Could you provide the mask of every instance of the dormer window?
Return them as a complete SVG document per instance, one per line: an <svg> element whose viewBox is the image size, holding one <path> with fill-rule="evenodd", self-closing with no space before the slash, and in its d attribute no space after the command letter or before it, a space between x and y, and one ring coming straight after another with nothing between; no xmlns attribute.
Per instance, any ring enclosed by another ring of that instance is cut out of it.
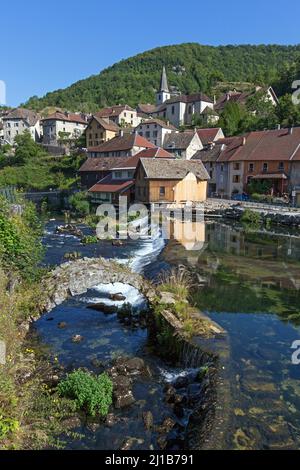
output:
<svg viewBox="0 0 300 470"><path fill-rule="evenodd" d="M281 171L285 170L284 169L284 162L279 162L278 169Z"/></svg>

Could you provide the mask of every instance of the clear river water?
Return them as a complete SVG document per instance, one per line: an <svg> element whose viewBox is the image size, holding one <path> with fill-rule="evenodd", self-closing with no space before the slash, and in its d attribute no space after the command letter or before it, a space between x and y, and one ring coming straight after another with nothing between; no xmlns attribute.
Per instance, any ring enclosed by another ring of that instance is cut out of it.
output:
<svg viewBox="0 0 300 470"><path fill-rule="evenodd" d="M55 234L55 228L59 221L53 220L47 224L43 242L46 249L44 264L53 265L63 263L65 253L77 251L84 256L102 256L116 259L122 263L128 263L135 270L154 280L171 266L185 265L198 281L193 289L192 298L194 303L228 332L230 347L229 376L231 391L230 416L224 447L230 449L300 449L300 366L292 363L292 343L300 338L300 234L296 231L289 232L281 228L271 231L249 231L241 226L222 221L207 221L200 226L203 240L195 250L186 250L187 245L181 240L171 240L167 243L159 238L155 240L128 241L121 247L114 247L109 241L83 247L78 238L70 235ZM82 438L68 438L66 446L70 449L119 449L126 436L135 439L133 448L140 449L157 448L157 437L154 432L146 431L140 418L143 411L151 410L158 425L164 417L172 416L172 409L163 399L163 386L177 377L192 372L170 366L156 356L149 346L146 329L127 327L119 322L117 315L106 315L86 308L87 303L108 299L108 294L114 287L119 293L121 288L128 300L138 309L143 305L143 299L134 289L127 286L97 286L86 294L70 299L36 322L36 328L42 341L66 368L86 367L97 372L93 365L96 359L106 365L119 355L138 356L143 358L151 370L151 376L138 380L134 386L135 404L119 413L119 424L109 428L101 425L97 430L87 424L77 431L82 434ZM73 344L69 339L76 334L82 335L85 339L81 344ZM189 414L179 419L175 418L183 429ZM67 322L67 328L61 330L57 326L59 322ZM80 226L84 232L89 233L89 229ZM50 316L55 321L48 321Z"/></svg>

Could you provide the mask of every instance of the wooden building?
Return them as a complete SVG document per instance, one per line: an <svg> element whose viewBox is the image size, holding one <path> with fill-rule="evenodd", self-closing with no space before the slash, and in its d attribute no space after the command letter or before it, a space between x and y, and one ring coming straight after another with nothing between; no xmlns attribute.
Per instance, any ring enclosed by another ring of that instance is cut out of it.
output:
<svg viewBox="0 0 300 470"><path fill-rule="evenodd" d="M207 190L207 183L209 176L201 161L188 161L173 159L147 159L141 158L137 167L135 177L135 201L146 203L160 202L183 203L188 201L197 202L201 202L206 200Z"/></svg>

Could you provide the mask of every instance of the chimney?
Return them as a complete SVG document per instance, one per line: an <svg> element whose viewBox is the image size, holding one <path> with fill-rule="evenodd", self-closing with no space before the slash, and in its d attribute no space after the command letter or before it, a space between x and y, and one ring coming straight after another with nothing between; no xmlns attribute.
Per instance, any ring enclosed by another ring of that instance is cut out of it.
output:
<svg viewBox="0 0 300 470"><path fill-rule="evenodd" d="M226 93L226 101L229 101L230 97L230 93Z"/></svg>
<svg viewBox="0 0 300 470"><path fill-rule="evenodd" d="M277 126L277 130L281 130L281 124L278 124Z"/></svg>
<svg viewBox="0 0 300 470"><path fill-rule="evenodd" d="M290 127L288 130L288 134L291 135L293 134L293 127Z"/></svg>
<svg viewBox="0 0 300 470"><path fill-rule="evenodd" d="M246 137L243 137L242 145L245 146L246 144Z"/></svg>
<svg viewBox="0 0 300 470"><path fill-rule="evenodd" d="M124 131L125 130L121 129L119 135L121 137L125 136L124 135Z"/></svg>
<svg viewBox="0 0 300 470"><path fill-rule="evenodd" d="M213 100L214 105L216 105L216 95L214 95Z"/></svg>

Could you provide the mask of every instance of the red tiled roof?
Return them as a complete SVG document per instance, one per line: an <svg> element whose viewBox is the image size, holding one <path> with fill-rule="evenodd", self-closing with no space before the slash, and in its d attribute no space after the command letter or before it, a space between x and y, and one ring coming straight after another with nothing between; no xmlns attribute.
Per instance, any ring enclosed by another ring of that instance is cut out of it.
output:
<svg viewBox="0 0 300 470"><path fill-rule="evenodd" d="M300 140L300 127L294 127L291 134L289 129L263 131L251 132L245 136L245 145L241 145L240 147L230 160L234 161L241 161L245 160L250 161L281 161L294 160L299 158Z"/></svg>
<svg viewBox="0 0 300 470"><path fill-rule="evenodd" d="M125 181L113 179L111 174L101 180L88 190L88 192L92 193L99 192L106 192L110 193L123 192L123 191L128 189L134 184L134 180L127 180Z"/></svg>
<svg viewBox="0 0 300 470"><path fill-rule="evenodd" d="M136 134L126 134L122 136L117 136L110 140L96 147L92 147L87 150L90 152L102 153L106 152L130 150L134 147L149 148L154 148L155 146L150 142L143 137Z"/></svg>
<svg viewBox="0 0 300 470"><path fill-rule="evenodd" d="M220 128L207 128L205 129L198 129L197 132L200 139L203 145L205 145L209 143L214 141L217 135L220 130Z"/></svg>
<svg viewBox="0 0 300 470"><path fill-rule="evenodd" d="M81 115L73 113L68 113L56 112L52 114L42 119L44 120L41 121L54 120L65 121L69 122L73 122L83 124L88 124L86 120L83 119Z"/></svg>
<svg viewBox="0 0 300 470"><path fill-rule="evenodd" d="M103 109L96 113L95 112L95 116L100 117L105 117L116 116L120 115L123 111L131 111L129 112L135 111L134 109L127 105L115 105L117 106L108 107Z"/></svg>
<svg viewBox="0 0 300 470"><path fill-rule="evenodd" d="M115 168L136 168L140 158L174 158L174 156L170 153L163 149L159 147L148 149L143 150L137 154L125 160L123 157L124 162L119 163Z"/></svg>
<svg viewBox="0 0 300 470"><path fill-rule="evenodd" d="M139 126L147 125L156 124L164 128L176 131L177 129L176 127L171 124L166 122L162 120L157 118L152 118L154 119L148 119L143 122L140 123L136 128L141 127Z"/></svg>

